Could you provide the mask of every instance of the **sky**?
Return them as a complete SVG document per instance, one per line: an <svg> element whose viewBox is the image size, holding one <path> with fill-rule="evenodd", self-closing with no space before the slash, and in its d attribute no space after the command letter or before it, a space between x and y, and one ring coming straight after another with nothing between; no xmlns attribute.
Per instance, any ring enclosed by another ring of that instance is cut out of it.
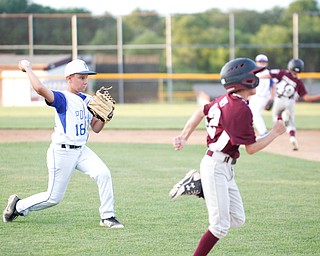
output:
<svg viewBox="0 0 320 256"><path fill-rule="evenodd" d="M223 1L219 0L158 0L85 0L31 0L31 2L56 9L72 7L85 8L95 15L100 15L107 12L115 16L129 14L137 8L149 11L155 11L159 14L163 15L172 14L186 14L203 12L209 9L216 8L224 12L227 12L233 9L241 9L254 10L260 12L271 9L276 6L283 8L289 7L290 3L295 2L295 0L267 0L263 1L243 0L227 0Z"/></svg>

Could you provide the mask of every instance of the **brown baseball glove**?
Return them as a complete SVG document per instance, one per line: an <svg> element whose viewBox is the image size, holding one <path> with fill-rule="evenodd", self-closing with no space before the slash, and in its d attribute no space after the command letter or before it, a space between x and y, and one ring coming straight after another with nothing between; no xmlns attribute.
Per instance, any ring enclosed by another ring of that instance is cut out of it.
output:
<svg viewBox="0 0 320 256"><path fill-rule="evenodd" d="M115 101L110 94L109 91L112 87L107 88L103 87L101 87L93 96L88 105L88 109L92 114L94 116L103 122L108 122L112 119L115 107Z"/></svg>

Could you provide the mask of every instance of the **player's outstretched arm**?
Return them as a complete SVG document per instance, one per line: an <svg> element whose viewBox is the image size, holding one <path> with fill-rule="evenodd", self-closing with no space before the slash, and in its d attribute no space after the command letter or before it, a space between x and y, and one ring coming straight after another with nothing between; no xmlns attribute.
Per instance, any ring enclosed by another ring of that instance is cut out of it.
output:
<svg viewBox="0 0 320 256"><path fill-rule="evenodd" d="M249 145L245 145L245 146L247 153L252 154L253 154L261 150L267 146L276 138L282 134L286 131L286 128L284 123L282 120L278 120L275 124L270 132L265 136L259 139L254 143Z"/></svg>
<svg viewBox="0 0 320 256"><path fill-rule="evenodd" d="M262 79L271 78L271 76L269 74L261 73L262 72L256 74L257 77Z"/></svg>
<svg viewBox="0 0 320 256"><path fill-rule="evenodd" d="M320 101L320 95L309 95L307 94L302 97L304 101L309 102Z"/></svg>
<svg viewBox="0 0 320 256"><path fill-rule="evenodd" d="M183 130L182 131L179 136L173 138L173 146L175 150L181 150L185 145L190 136L195 129L199 124L203 118L204 117L203 108L204 107L200 107L189 119L185 125Z"/></svg>
<svg viewBox="0 0 320 256"><path fill-rule="evenodd" d="M53 92L45 87L34 73L32 70L32 67L30 62L26 60L21 60L18 65L19 69L24 72L26 72L28 76L30 81L33 88L37 93L43 97L50 103L52 103L54 100L54 96Z"/></svg>

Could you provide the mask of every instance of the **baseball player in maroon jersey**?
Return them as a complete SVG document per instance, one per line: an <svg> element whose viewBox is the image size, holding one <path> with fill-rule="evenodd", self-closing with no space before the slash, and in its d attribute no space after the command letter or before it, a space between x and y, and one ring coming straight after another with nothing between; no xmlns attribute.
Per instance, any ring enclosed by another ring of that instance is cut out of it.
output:
<svg viewBox="0 0 320 256"><path fill-rule="evenodd" d="M302 100L309 102L318 101L320 100L320 95L308 95L304 84L302 80L296 75L304 70L304 62L300 59L291 59L288 63L287 70L276 69L272 69L269 71L269 75L261 77L273 78L276 80L275 89L275 93L273 109L272 114L273 122L281 118L285 122L288 132L290 136L290 141L293 146L293 150L298 150L298 143L296 138L295 115L295 95L296 93L300 96Z"/></svg>
<svg viewBox="0 0 320 256"><path fill-rule="evenodd" d="M248 98L254 94L259 83L259 79L255 74L263 70L265 67L258 67L253 60L246 58L238 58L225 64L222 69L220 75L223 86L227 89L227 93L219 97L215 100L201 107L190 117L180 135L173 139L173 146L175 150L181 150L186 144L188 139L203 118L205 119L207 130L207 150L200 164L200 174L194 171L189 172L170 192L170 196L174 199L182 195L191 194L198 194L201 189L205 200L209 216L209 226L207 231L203 234L193 255L207 255L218 241L220 239L226 236L231 227L238 227L244 224L245 220L245 214L241 196L234 178L234 166L240 155L239 148L241 144L245 145L245 149L249 154L253 154L261 150L271 143L275 138L284 133L286 129L282 120L278 120L268 134L260 139L256 140L255 134L253 126L252 113L248 105Z"/></svg>

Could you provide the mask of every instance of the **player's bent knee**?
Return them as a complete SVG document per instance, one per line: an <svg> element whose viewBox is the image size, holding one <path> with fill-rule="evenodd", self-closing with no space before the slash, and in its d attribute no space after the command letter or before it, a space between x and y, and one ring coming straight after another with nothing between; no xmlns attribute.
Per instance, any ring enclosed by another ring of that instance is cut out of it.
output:
<svg viewBox="0 0 320 256"><path fill-rule="evenodd" d="M245 216L239 216L232 218L231 225L231 227L239 227L244 225L245 223Z"/></svg>
<svg viewBox="0 0 320 256"><path fill-rule="evenodd" d="M229 228L219 228L211 226L209 226L209 230L213 235L219 239L223 238L224 237L228 234Z"/></svg>
<svg viewBox="0 0 320 256"><path fill-rule="evenodd" d="M93 178L95 179L99 178L97 179L104 179L106 180L111 179L111 174L109 170L110 169L104 169L100 171L95 174Z"/></svg>
<svg viewBox="0 0 320 256"><path fill-rule="evenodd" d="M51 195L46 201L46 202L49 207L54 206L60 203L63 199L64 195L59 195L53 196Z"/></svg>
<svg viewBox="0 0 320 256"><path fill-rule="evenodd" d="M60 202L61 201L57 202L48 201L47 203L46 203L48 208L51 207L58 205Z"/></svg>

